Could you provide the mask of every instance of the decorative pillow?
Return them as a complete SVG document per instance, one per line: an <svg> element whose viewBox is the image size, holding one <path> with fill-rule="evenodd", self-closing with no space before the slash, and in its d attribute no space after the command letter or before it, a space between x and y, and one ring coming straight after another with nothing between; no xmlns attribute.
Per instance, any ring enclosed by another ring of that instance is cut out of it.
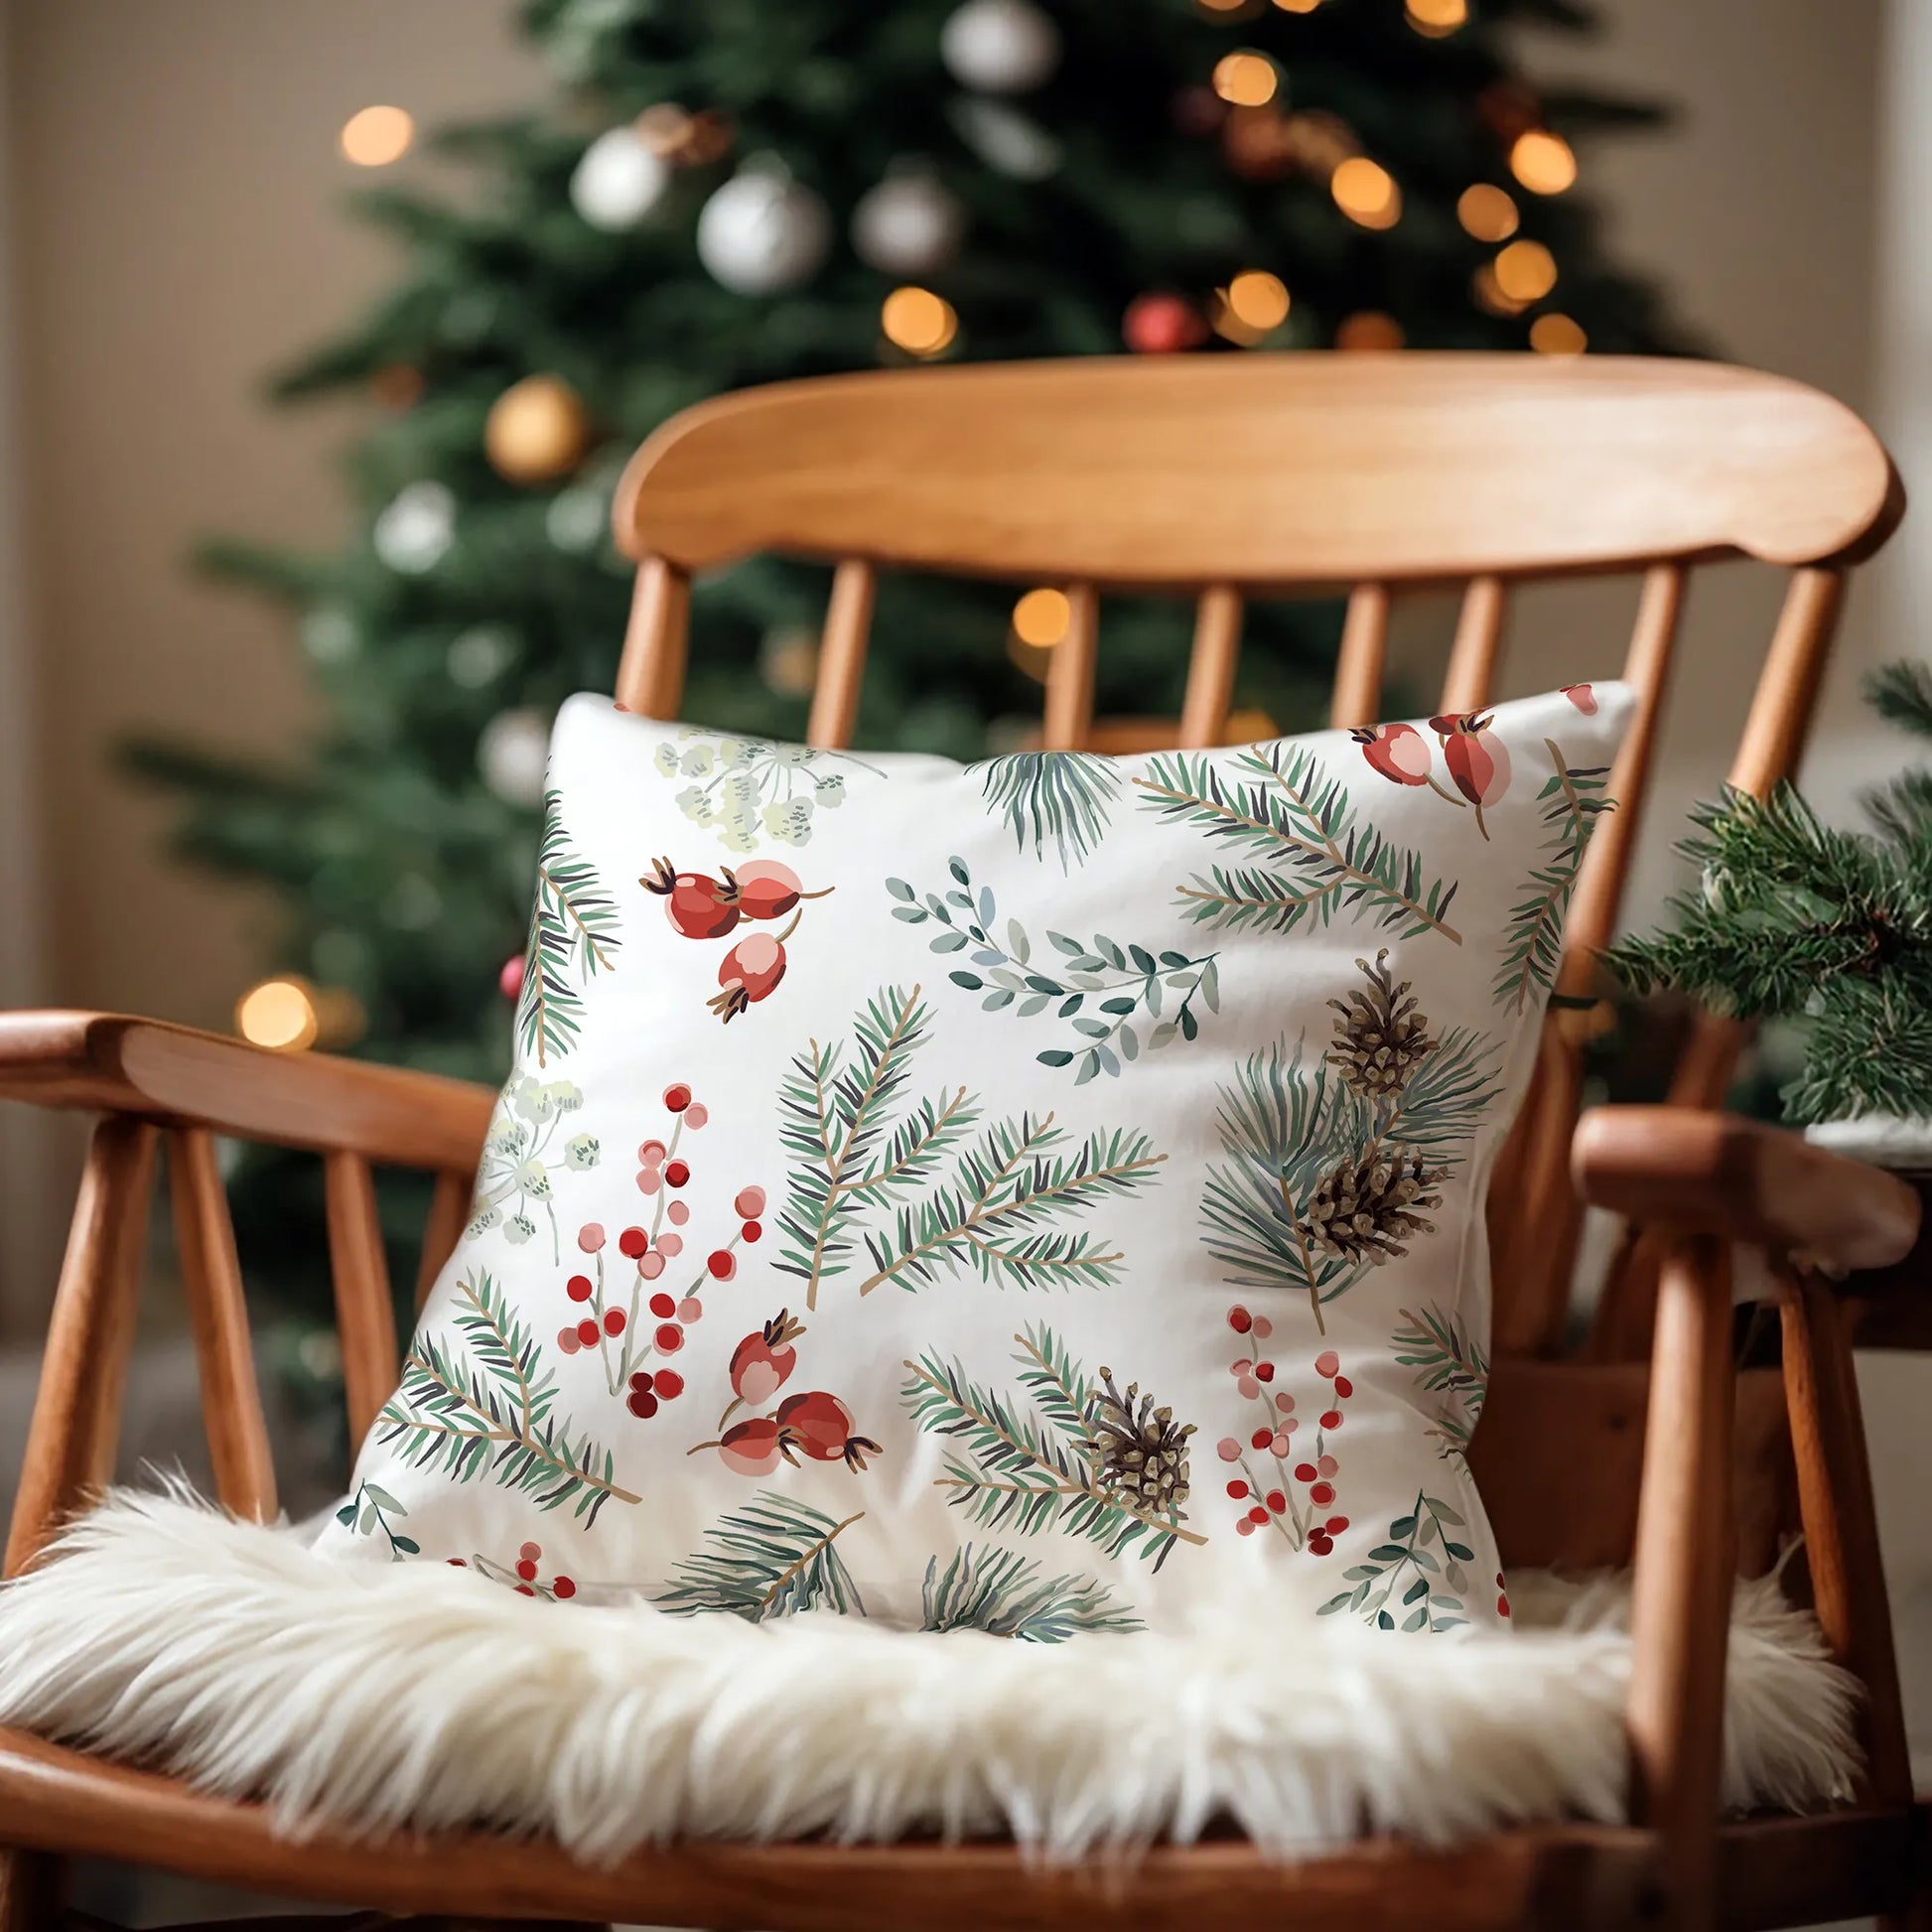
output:
<svg viewBox="0 0 1932 1932"><path fill-rule="evenodd" d="M1030 754L964 766L934 757L818 752L647 722L581 695L558 718L512 1073L486 1143L473 1220L429 1300L398 1388L362 1449L353 1492L320 1546L332 1557L442 1559L544 1598L640 1592L664 1608L761 1617L808 1608L1036 1639L1173 1625L1195 1607L1261 1591L1281 1615L1440 1633L1508 1616L1500 1564L1462 1454L1484 1394L1489 1300L1481 1203L1491 1163L1526 1085L1568 897L1629 706L1621 686L1581 686L1489 712L1147 759Z"/></svg>

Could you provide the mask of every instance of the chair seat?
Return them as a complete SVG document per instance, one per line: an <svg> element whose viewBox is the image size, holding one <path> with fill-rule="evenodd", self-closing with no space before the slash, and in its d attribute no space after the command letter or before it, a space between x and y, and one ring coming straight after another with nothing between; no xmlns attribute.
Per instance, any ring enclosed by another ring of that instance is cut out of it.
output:
<svg viewBox="0 0 1932 1932"><path fill-rule="evenodd" d="M1657 1850L1647 1831L1577 1823L1521 1828L1442 1851L1379 1838L1303 1864L1273 1863L1238 1839L1154 1848L1137 1859L1046 1867L1008 1842L843 1847L819 1842L759 1847L700 1843L634 1854L607 1869L587 1868L554 1844L486 1834L394 1835L375 1842L326 1828L293 1841L278 1834L269 1807L206 1797L155 1773L113 1765L14 1730L0 1729L0 1808L11 1838L49 1852L131 1860L208 1880L392 1911L722 1927L781 1924L798 1932L900 1932L915 1919L924 1932L1121 1928L1121 1932L1196 1932L1266 1924L1278 1932L1405 1932L1424 1919L1437 1932L1626 1926L1643 1916ZM1807 1818L1755 1817L1721 1828L1722 1927L1737 1932L1893 1910L1905 1903L1922 1817L1911 1811L1844 1810Z"/></svg>

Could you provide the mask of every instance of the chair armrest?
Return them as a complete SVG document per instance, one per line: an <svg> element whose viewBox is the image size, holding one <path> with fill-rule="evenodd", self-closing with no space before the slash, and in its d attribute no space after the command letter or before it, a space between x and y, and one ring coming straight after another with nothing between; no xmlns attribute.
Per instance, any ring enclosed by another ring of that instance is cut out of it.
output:
<svg viewBox="0 0 1932 1932"><path fill-rule="evenodd" d="M1802 1255L1834 1275L1882 1268L1904 1259L1919 1233L1922 1206L1916 1189L1889 1173L1810 1145L1798 1134L1728 1115L1670 1106L1610 1106L1588 1110L1581 1119L1572 1144L1572 1173L1582 1198L1643 1223Z"/></svg>
<svg viewBox="0 0 1932 1932"><path fill-rule="evenodd" d="M353 1151L374 1163L469 1174L476 1169L495 1098L491 1088L448 1077L315 1053L285 1054L222 1035L136 1017L69 1011L0 1012L0 1098L46 1106L127 1114L166 1125L199 1125L220 1134L311 1151Z"/></svg>

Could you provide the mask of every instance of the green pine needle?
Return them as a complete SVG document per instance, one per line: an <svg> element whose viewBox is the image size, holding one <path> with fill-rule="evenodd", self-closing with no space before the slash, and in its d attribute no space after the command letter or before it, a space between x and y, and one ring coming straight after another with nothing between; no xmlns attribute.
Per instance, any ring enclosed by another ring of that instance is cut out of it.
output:
<svg viewBox="0 0 1932 1932"><path fill-rule="evenodd" d="M1058 1642L1078 1633L1098 1631L1129 1632L1145 1627L1132 1611L1116 1607L1107 1585L1091 1578L1066 1575L1041 1580L1038 1563L1016 1552L989 1546L976 1550L969 1541L940 1569L937 1555L929 1560L924 1579L922 1627L929 1631L973 1630L1026 1642Z"/></svg>
<svg viewBox="0 0 1932 1932"><path fill-rule="evenodd" d="M705 1534L709 1548L686 1558L675 1570L671 1586L654 1599L659 1608L683 1614L716 1611L733 1613L755 1622L816 1608L831 1608L846 1614L865 1615L862 1597L835 1545L840 1534L863 1517L863 1511L838 1521L796 1498L761 1490L749 1505L726 1515Z"/></svg>
<svg viewBox="0 0 1932 1932"><path fill-rule="evenodd" d="M1084 863L1107 828L1121 786L1118 769L1111 759L1092 754L1058 751L1020 754L994 759L968 768L981 775L985 800L1005 817L1023 854L1031 844L1035 858L1042 858L1050 842L1063 874Z"/></svg>

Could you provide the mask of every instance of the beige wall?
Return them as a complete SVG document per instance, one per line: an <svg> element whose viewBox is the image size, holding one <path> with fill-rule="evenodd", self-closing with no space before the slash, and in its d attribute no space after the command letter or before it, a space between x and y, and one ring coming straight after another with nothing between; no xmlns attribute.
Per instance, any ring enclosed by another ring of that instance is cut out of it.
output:
<svg viewBox="0 0 1932 1932"><path fill-rule="evenodd" d="M270 414L258 399L261 374L352 313L391 273L384 244L342 220L337 204L354 175L335 154L335 131L357 105L391 98L432 120L535 97L548 79L509 39L498 0L13 0L9 136L17 184L28 494L33 542L48 991L62 1000L221 1024L256 961L265 908L155 861L167 807L113 772L110 748L132 730L161 730L273 757L297 744L308 709L300 660L278 616L189 575L184 556L198 534L219 531L328 544L345 518L329 455L353 425L347 409ZM1876 0L1604 0L1610 33L1595 49L1538 48L1548 71L1676 94L1686 110L1681 130L1585 157L1588 183L1620 209L1614 235L1625 257L1668 276L1689 315L1733 356L1800 376L1869 406ZM1715 771L1743 712L1746 651L1766 635L1771 587L1738 574L1699 599L1656 824L1668 825ZM1556 669L1609 668L1626 603L1569 589L1528 599L1515 630L1511 683L1541 689ZM1642 875L1647 897L1665 877L1661 861Z"/></svg>

